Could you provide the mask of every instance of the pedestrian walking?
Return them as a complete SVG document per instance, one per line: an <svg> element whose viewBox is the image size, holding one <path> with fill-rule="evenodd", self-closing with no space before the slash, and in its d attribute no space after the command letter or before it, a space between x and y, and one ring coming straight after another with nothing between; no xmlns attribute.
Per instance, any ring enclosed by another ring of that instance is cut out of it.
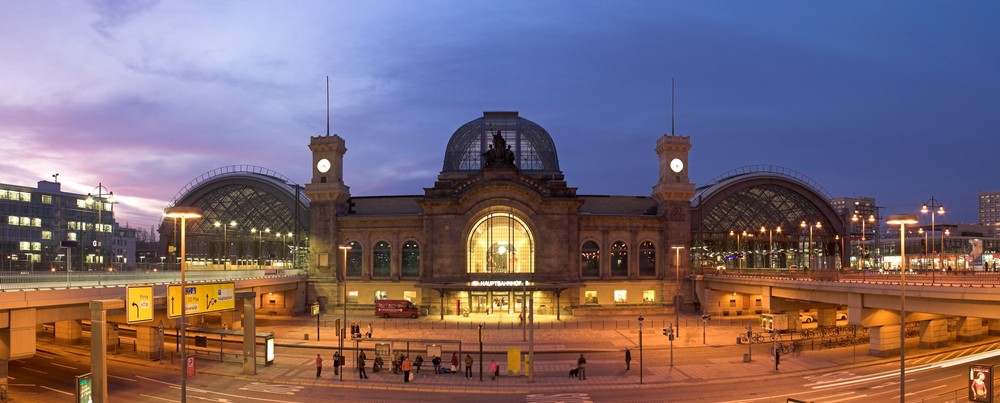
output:
<svg viewBox="0 0 1000 403"><path fill-rule="evenodd" d="M626 371L630 370L631 353L629 349L627 347L625 350L625 355Z"/></svg>
<svg viewBox="0 0 1000 403"><path fill-rule="evenodd" d="M415 359L413 364L415 368L415 373L419 373L421 367L424 361L424 360L421 355L418 354L418 355Z"/></svg>
<svg viewBox="0 0 1000 403"><path fill-rule="evenodd" d="M364 350L360 350L358 357L358 361L359 377L361 379L368 379L365 368L366 362L366 356Z"/></svg>
<svg viewBox="0 0 1000 403"><path fill-rule="evenodd" d="M410 361L407 356L406 358L404 355L403 360L401 365L404 379L404 382L409 382L410 380L411 365L412 365Z"/></svg>
<svg viewBox="0 0 1000 403"><path fill-rule="evenodd" d="M499 375L499 366L495 359L492 359L489 366L489 369L491 373L491 380L495 380Z"/></svg>
<svg viewBox="0 0 1000 403"><path fill-rule="evenodd" d="M333 364L335 372L335 376L339 375L339 373L341 362L340 360L341 356L339 352L339 351L334 353L333 358L334 363Z"/></svg>
<svg viewBox="0 0 1000 403"><path fill-rule="evenodd" d="M368 338L372 338L373 331L373 327L371 322L369 322L367 329L366 337Z"/></svg>
<svg viewBox="0 0 1000 403"><path fill-rule="evenodd" d="M458 369L459 359L457 355L457 353L453 353L453 355L451 359L451 368L450 368L452 373L458 373Z"/></svg>
<svg viewBox="0 0 1000 403"><path fill-rule="evenodd" d="M320 378L322 370L322 364L323 360L320 355L321 354L317 354L315 361L316 367L316 378Z"/></svg>
<svg viewBox="0 0 1000 403"><path fill-rule="evenodd" d="M472 371L473 359L470 354L469 356L468 353L465 359L465 370L466 376L468 379L472 379Z"/></svg>
<svg viewBox="0 0 1000 403"><path fill-rule="evenodd" d="M434 370L435 374L439 374L441 370L440 368L441 362L441 358L435 355L432 359L432 363L434 367Z"/></svg>
<svg viewBox="0 0 1000 403"><path fill-rule="evenodd" d="M586 378L586 359L585 359L583 354L580 354L580 356L577 361L577 367L579 371L580 380L585 380Z"/></svg>

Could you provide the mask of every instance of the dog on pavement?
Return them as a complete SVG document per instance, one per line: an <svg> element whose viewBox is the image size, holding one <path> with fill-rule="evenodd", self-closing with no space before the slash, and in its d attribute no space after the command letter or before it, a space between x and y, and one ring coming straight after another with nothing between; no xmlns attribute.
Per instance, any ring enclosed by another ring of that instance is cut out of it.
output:
<svg viewBox="0 0 1000 403"><path fill-rule="evenodd" d="M569 371L569 376L570 378L579 377L579 368L574 368Z"/></svg>

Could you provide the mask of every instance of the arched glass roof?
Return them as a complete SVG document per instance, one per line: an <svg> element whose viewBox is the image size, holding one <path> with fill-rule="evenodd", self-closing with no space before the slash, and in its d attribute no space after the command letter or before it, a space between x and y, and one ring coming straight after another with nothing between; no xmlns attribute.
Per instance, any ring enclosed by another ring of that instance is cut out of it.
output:
<svg viewBox="0 0 1000 403"><path fill-rule="evenodd" d="M514 164L519 170L537 173L559 173L558 159L554 143L546 130L537 124L526 119L519 117L517 112L485 112L483 117L468 122L455 131L447 146L442 173L464 173L482 170L484 166L484 153L488 150L495 132L499 130L514 154Z"/></svg>

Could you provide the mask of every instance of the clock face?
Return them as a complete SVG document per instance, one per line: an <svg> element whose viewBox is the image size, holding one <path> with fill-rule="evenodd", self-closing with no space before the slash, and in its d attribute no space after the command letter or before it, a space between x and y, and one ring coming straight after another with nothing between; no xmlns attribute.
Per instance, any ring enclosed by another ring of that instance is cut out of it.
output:
<svg viewBox="0 0 1000 403"><path fill-rule="evenodd" d="M684 163L679 159L675 158L670 163L670 168L676 173L678 173L682 171L684 167Z"/></svg>
<svg viewBox="0 0 1000 403"><path fill-rule="evenodd" d="M329 160L324 158L317 162L317 170L322 173L325 173L330 169L331 165Z"/></svg>

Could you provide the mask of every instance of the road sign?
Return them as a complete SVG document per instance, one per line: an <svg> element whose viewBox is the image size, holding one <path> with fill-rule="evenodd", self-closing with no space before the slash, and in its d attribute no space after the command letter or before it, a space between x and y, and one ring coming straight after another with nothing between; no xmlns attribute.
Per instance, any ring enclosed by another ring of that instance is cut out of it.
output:
<svg viewBox="0 0 1000 403"><path fill-rule="evenodd" d="M196 360L194 356L185 357L187 361L186 366L186 378L189 379L195 377L197 373L196 368Z"/></svg>
<svg viewBox="0 0 1000 403"><path fill-rule="evenodd" d="M235 286L233 282L223 283L191 284L186 286L182 294L181 285L168 285L168 317L172 318L181 317L181 309L183 305L186 315L194 315L235 310Z"/></svg>
<svg viewBox="0 0 1000 403"><path fill-rule="evenodd" d="M125 303L127 312L127 323L131 324L134 323L148 322L153 320L154 306L153 301L154 293L152 285L131 285L127 287L126 299Z"/></svg>

